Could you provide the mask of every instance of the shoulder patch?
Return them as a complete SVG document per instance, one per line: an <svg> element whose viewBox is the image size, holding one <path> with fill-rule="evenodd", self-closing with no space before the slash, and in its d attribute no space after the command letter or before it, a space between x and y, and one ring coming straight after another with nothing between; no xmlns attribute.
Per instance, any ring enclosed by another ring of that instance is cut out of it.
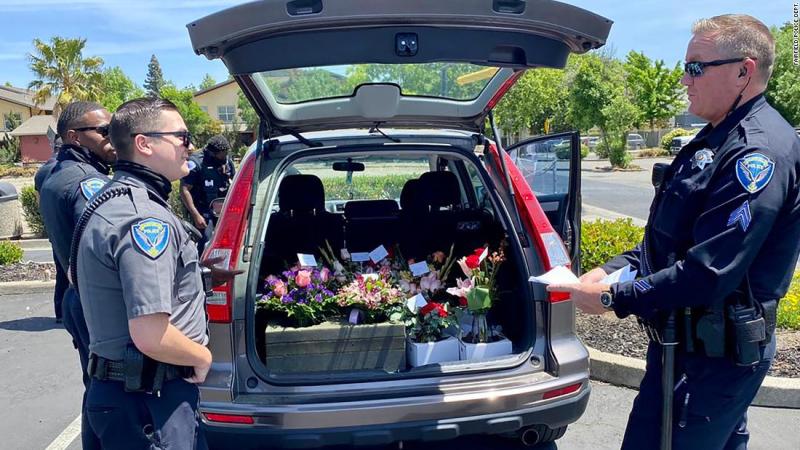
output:
<svg viewBox="0 0 800 450"><path fill-rule="evenodd" d="M131 229L133 241L138 248L146 255L152 259L156 259L166 250L170 237L170 225L156 218L149 217L134 224Z"/></svg>
<svg viewBox="0 0 800 450"><path fill-rule="evenodd" d="M109 181L98 178L91 178L81 182L80 186L82 194L86 200L89 200Z"/></svg>
<svg viewBox="0 0 800 450"><path fill-rule="evenodd" d="M768 157L760 153L751 153L736 161L736 175L738 180L747 192L753 194L763 189L770 181L774 173L775 163Z"/></svg>
<svg viewBox="0 0 800 450"><path fill-rule="evenodd" d="M187 163L188 169L190 171L194 170L197 166L197 165L193 160L189 159Z"/></svg>

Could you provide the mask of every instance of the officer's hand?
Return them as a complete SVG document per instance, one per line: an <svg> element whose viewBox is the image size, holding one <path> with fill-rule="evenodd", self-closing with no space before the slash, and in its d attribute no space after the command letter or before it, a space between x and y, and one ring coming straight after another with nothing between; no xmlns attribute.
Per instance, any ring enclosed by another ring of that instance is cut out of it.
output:
<svg viewBox="0 0 800 450"><path fill-rule="evenodd" d="M193 366L194 376L184 379L188 382L193 383L200 383L204 382L209 371L212 359L210 351L206 347L207 356L201 364Z"/></svg>
<svg viewBox="0 0 800 450"><path fill-rule="evenodd" d="M566 292L570 294L571 299L580 310L587 314L602 314L608 311L602 305L600 301L600 294L604 291L609 290L609 285L598 283L575 283L571 284L552 284L547 286L547 292Z"/></svg>
<svg viewBox="0 0 800 450"><path fill-rule="evenodd" d="M207 228L207 224L205 218L201 215L199 214L195 216L194 215L193 219L195 227L199 230L204 230Z"/></svg>
<svg viewBox="0 0 800 450"><path fill-rule="evenodd" d="M582 275L578 280L582 283L596 283L602 280L608 275L601 267L597 267L586 273Z"/></svg>
<svg viewBox="0 0 800 450"><path fill-rule="evenodd" d="M202 261L201 265L209 268L211 272L212 282L212 286L218 286L232 280L236 276L243 273L243 270L230 270L214 266L223 261L226 257L220 256L217 257L209 258Z"/></svg>

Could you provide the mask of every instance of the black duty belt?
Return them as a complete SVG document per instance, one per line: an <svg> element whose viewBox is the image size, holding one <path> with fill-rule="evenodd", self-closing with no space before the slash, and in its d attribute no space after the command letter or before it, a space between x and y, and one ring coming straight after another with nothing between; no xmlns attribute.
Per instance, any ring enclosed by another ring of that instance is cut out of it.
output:
<svg viewBox="0 0 800 450"><path fill-rule="evenodd" d="M127 391L135 392L139 391L159 394L163 382L192 376L193 371L191 367L185 367L153 361L152 370L143 371L139 368L132 368L123 361L110 360L94 354L90 354L87 370L90 377L103 381L116 381L123 382Z"/></svg>

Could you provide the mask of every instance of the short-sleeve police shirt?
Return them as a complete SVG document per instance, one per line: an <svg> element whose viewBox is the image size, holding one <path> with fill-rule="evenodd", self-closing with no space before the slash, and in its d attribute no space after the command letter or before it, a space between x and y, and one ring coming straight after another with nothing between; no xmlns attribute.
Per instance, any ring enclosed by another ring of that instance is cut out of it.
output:
<svg viewBox="0 0 800 450"><path fill-rule="evenodd" d="M723 301L742 284L747 273L754 296L760 301L780 299L787 291L800 250L800 140L791 126L759 95L738 108L716 127L707 126L676 156L653 203L643 243L634 250L612 260L604 268L609 271L631 262L640 269L642 277L634 281L612 285L616 311L621 317L631 313L648 319L659 312L685 307L708 307Z"/></svg>
<svg viewBox="0 0 800 450"><path fill-rule="evenodd" d="M164 313L170 315L170 322L191 340L203 345L208 341L201 275L196 246L183 227L181 222L163 201L156 201L148 192L146 184L133 175L120 170L99 196L105 191L122 186L130 188L130 194L115 197L100 205L87 223L79 245L77 261L79 291L90 335L90 351L109 359L118 360L123 357L126 346L132 342L128 327L128 320L151 314Z"/></svg>

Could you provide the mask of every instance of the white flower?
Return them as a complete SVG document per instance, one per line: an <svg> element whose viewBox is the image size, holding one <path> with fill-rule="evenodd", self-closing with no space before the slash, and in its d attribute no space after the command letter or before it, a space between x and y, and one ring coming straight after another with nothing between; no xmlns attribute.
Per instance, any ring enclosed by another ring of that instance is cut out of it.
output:
<svg viewBox="0 0 800 450"><path fill-rule="evenodd" d="M447 289L447 293L459 297L466 297L469 292L471 291L474 286L474 281L468 278L463 280L459 278L457 281L457 287L452 287Z"/></svg>

